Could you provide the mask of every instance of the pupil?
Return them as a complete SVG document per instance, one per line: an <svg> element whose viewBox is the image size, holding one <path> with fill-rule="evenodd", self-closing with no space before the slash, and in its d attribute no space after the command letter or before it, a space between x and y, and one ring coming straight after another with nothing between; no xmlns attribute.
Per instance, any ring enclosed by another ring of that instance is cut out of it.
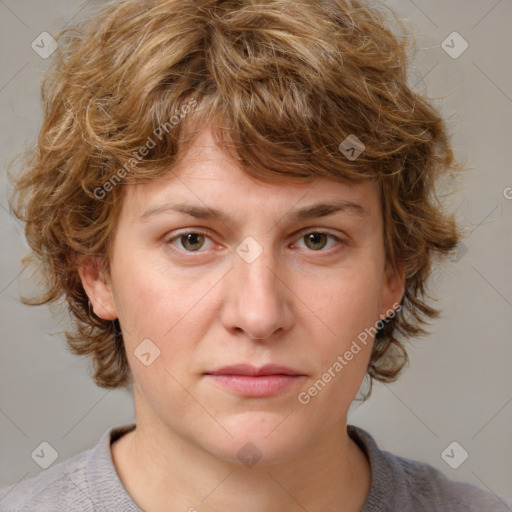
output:
<svg viewBox="0 0 512 512"><path fill-rule="evenodd" d="M320 244L322 246L324 245L320 242L322 241L322 237L325 237L325 235L321 233L312 233L308 235L309 241L312 242L313 245L321 243Z"/></svg>
<svg viewBox="0 0 512 512"><path fill-rule="evenodd" d="M200 237L201 238L203 236L197 233L190 233L185 235L186 241L184 245L185 247L193 250L198 248L197 244L201 245ZM196 247L190 247L192 244L192 246L196 245Z"/></svg>

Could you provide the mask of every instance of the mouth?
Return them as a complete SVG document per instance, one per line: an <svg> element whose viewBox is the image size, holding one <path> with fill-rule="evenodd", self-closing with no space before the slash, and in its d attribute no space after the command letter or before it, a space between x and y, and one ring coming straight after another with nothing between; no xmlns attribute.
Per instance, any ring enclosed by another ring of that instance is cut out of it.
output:
<svg viewBox="0 0 512 512"><path fill-rule="evenodd" d="M226 366L206 373L208 375L231 375L250 376L254 377L276 375L284 375L293 376L304 375L300 372L282 365L270 364L265 365L259 368L248 364L239 364L237 365Z"/></svg>
<svg viewBox="0 0 512 512"><path fill-rule="evenodd" d="M296 370L280 365L266 365L258 368L251 365L242 364L240 365L226 366L203 374L219 387L239 395L249 397L266 397L275 395L281 393L303 379L306 375Z"/></svg>

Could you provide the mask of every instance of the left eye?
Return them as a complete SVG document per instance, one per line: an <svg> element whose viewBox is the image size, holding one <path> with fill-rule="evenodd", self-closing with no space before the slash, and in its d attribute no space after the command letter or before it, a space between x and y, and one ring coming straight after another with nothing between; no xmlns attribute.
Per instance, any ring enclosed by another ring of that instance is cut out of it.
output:
<svg viewBox="0 0 512 512"><path fill-rule="evenodd" d="M301 236L300 240L301 239L305 241L307 248L308 248L314 251L318 251L324 249L326 245L329 238L337 242L342 242L339 238L329 233L316 231L312 231ZM332 246L328 248L329 250Z"/></svg>
<svg viewBox="0 0 512 512"><path fill-rule="evenodd" d="M175 241L179 241L181 247L178 247L188 252L197 252L204 247L206 239L211 241L211 239L205 232L192 231L180 234L175 237L168 240L168 243L174 244ZM336 243L342 242L339 238L332 234L319 231L312 231L301 236L298 240L304 240L307 248L313 251L320 251L325 248L328 243L329 238ZM333 247L332 246L327 248L329 249Z"/></svg>

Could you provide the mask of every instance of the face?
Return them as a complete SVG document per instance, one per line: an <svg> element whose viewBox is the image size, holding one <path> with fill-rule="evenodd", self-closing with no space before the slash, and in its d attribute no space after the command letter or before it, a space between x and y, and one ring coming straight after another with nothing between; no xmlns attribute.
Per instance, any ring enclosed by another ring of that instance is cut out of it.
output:
<svg viewBox="0 0 512 512"><path fill-rule="evenodd" d="M173 172L152 182L128 187L113 241L110 279L105 279L84 267L79 271L96 314L106 320L119 318L134 382L137 425L150 425L225 460L237 462L237 451L250 441L270 463L300 454L345 426L347 411L362 382L372 350L371 328L395 309L403 294L403 279L386 271L383 241L383 224L377 186L373 183L347 184L319 178L310 184L263 183L247 176L215 146L208 130L204 131ZM287 368L267 368L267 376L232 375L241 369L221 370L231 365L251 365L257 369L270 364ZM221 212L216 216L205 216L204 208ZM310 208L319 204L335 204L331 207Z"/></svg>

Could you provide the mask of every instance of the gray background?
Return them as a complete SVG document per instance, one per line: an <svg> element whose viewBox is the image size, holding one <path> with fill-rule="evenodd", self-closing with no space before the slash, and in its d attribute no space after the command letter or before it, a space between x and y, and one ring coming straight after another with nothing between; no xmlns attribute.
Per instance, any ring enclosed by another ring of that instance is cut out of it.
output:
<svg viewBox="0 0 512 512"><path fill-rule="evenodd" d="M390 385L375 384L370 401L350 411L349 422L369 430L382 448L402 456L431 463L453 479L468 481L505 497L512 497L512 390L510 318L512 314L512 182L512 71L511 0L393 0L386 3L397 10L417 39L417 54L409 77L414 88L430 97L448 120L457 154L469 167L450 203L469 236L456 256L432 275L432 290L437 294L444 316L432 326L430 335L409 343L410 367L397 383ZM89 376L88 362L68 354L62 333L66 324L45 306L33 309L18 302L20 293L31 291L31 284L21 272L20 259L29 248L23 238L23 227L8 214L5 169L10 158L35 140L42 119L39 95L40 81L47 64L30 46L43 30L55 34L61 26L90 12L99 1L82 2L66 0L0 0L1 36L0 95L2 172L0 176L0 228L1 250L0 283L1 348L0 369L0 487L35 475L42 470L32 459L30 454L44 440L58 451L58 462L93 446L108 427L134 421L131 397L125 391L108 391L96 387ZM470 454L467 460L455 470L448 466L440 455L454 440ZM458 31L470 46L457 60L449 56L440 44L454 31Z"/></svg>

